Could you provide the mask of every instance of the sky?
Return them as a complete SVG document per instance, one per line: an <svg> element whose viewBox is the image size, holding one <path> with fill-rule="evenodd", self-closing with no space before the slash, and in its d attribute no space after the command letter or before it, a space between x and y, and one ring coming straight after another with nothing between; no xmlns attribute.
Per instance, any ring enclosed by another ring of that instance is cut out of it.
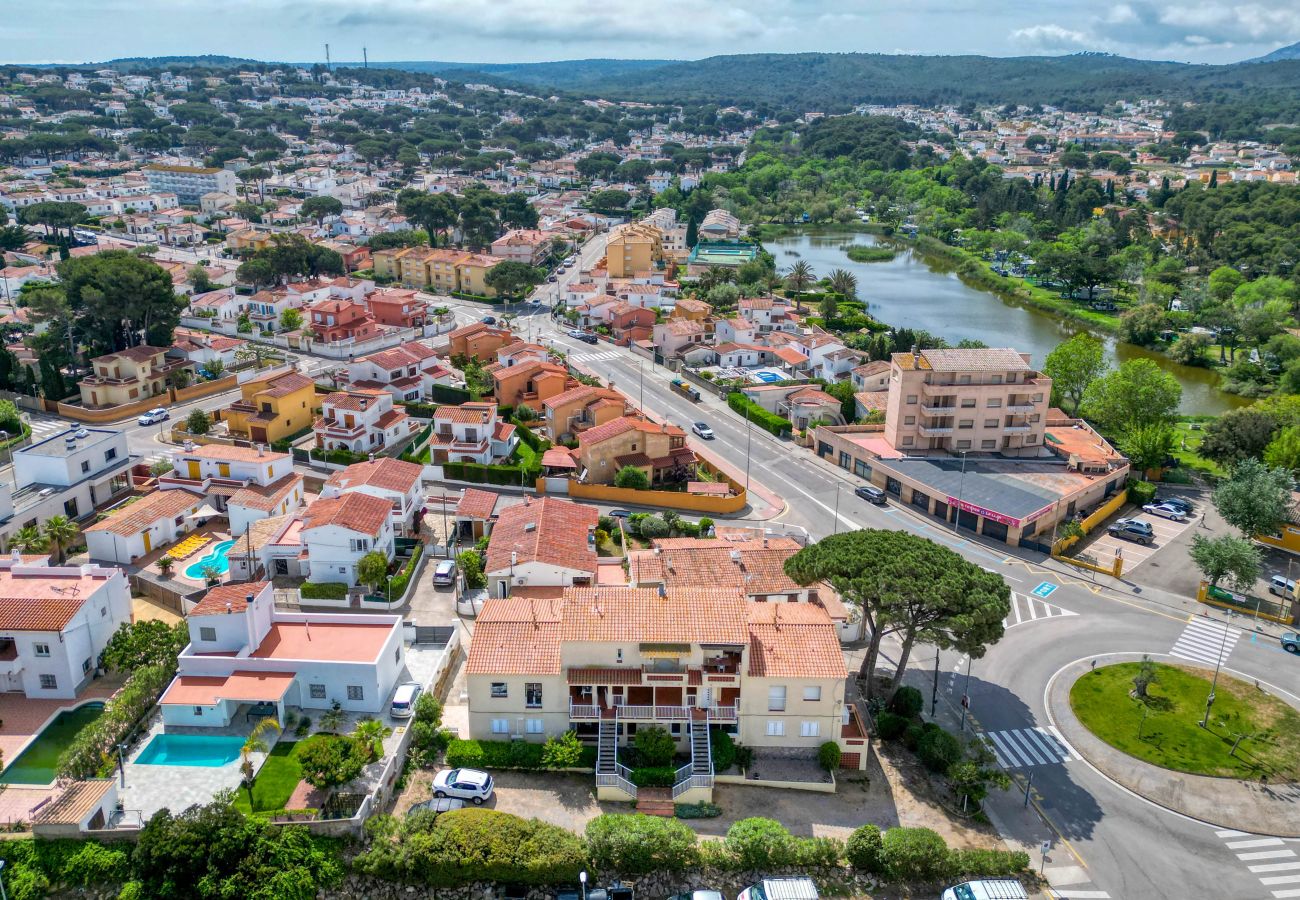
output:
<svg viewBox="0 0 1300 900"><path fill-rule="evenodd" d="M275 61L318 61L328 41L334 61L360 60L363 45L374 61L431 60L474 62L528 62L599 57L693 59L728 53L821 51L923 54L1054 55L1090 50L1141 58L1220 64L1250 58L1300 40L1300 0L1038 0L632 0L164 0L42 0L39 15L0 16L0 63L101 61L119 57L213 53Z"/></svg>

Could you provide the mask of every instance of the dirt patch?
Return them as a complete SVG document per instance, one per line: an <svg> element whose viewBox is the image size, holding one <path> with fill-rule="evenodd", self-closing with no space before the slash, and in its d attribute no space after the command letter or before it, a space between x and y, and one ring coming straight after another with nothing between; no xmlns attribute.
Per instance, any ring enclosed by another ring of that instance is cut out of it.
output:
<svg viewBox="0 0 1300 900"><path fill-rule="evenodd" d="M953 848L1006 848L993 825L950 812L950 800L946 787L934 781L934 776L899 742L877 744L877 759L884 775L884 779L892 788L900 825L911 827L925 827L937 831Z"/></svg>
<svg viewBox="0 0 1300 900"><path fill-rule="evenodd" d="M404 816L414 804L430 799L432 795L431 783L436 770L428 769L410 769L408 773L406 785L396 796L389 812L397 816Z"/></svg>

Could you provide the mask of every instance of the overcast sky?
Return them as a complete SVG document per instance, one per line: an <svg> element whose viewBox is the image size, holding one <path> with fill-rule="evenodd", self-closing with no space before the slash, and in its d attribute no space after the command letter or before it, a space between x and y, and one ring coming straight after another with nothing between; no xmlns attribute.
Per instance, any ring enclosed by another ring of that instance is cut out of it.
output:
<svg viewBox="0 0 1300 900"><path fill-rule="evenodd" d="M930 54L1030 55L1100 50L1133 57L1214 63L1247 59L1300 40L1300 0L1261 2L1220 0L872 0L437 0L46 0L26 6L27 14L0 17L0 62L83 62L122 57L214 53L270 60L311 61L321 59L328 41L334 61L359 60L364 45L372 60L443 60L477 62L519 62L599 57L687 59L741 52L848 51Z"/></svg>

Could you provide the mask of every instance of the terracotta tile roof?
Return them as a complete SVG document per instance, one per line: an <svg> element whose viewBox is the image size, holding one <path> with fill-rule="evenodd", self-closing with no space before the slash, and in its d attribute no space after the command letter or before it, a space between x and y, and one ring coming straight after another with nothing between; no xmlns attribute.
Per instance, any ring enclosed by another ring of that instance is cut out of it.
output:
<svg viewBox="0 0 1300 900"><path fill-rule="evenodd" d="M137 362L148 362L154 359L157 355L165 353L165 348L142 345L113 352L91 360L92 364L104 361L111 361L117 359L127 359Z"/></svg>
<svg viewBox="0 0 1300 900"><path fill-rule="evenodd" d="M114 511L105 519L85 529L85 533L98 532L109 532L122 537L131 537L139 534L154 523L163 519L171 519L196 509L204 502L204 498L182 489L153 491L134 503Z"/></svg>
<svg viewBox="0 0 1300 900"><path fill-rule="evenodd" d="M629 554L629 572L634 583L643 584L662 582L670 593L712 587L730 589L747 596L801 592L803 588L784 574L784 561L799 550L797 543L789 539L770 539L765 548L762 541L693 540L689 538L654 542L659 554L649 551L634 551Z"/></svg>
<svg viewBox="0 0 1300 900"><path fill-rule="evenodd" d="M822 607L805 603L752 603L748 605L749 661L749 676L757 677L845 678L847 673L835 625Z"/></svg>
<svg viewBox="0 0 1300 900"><path fill-rule="evenodd" d="M71 782L57 798L40 809L32 818L33 824L52 825L80 825L85 818L102 803L106 794L112 789L114 782L112 778L96 779Z"/></svg>
<svg viewBox="0 0 1300 900"><path fill-rule="evenodd" d="M222 584L209 590L189 613L190 617L220 614L227 614L227 603L229 603L232 612L238 613L247 610L247 596L258 597L271 583L266 581Z"/></svg>
<svg viewBox="0 0 1300 900"><path fill-rule="evenodd" d="M50 571L16 574L9 568L0 570L0 631L61 631L76 614L86 600L95 594L101 585L120 570L95 567L95 575L76 572L54 574Z"/></svg>
<svg viewBox="0 0 1300 900"><path fill-rule="evenodd" d="M255 448L216 444L196 446L193 450L177 451L174 455L180 458L194 458L221 461L239 462L263 460L268 464L289 458L291 454L274 452L269 450L261 451Z"/></svg>
<svg viewBox="0 0 1300 900"><path fill-rule="evenodd" d="M889 363L883 360L876 360L858 366L851 370L853 374L863 377L867 377L889 371L890 367Z"/></svg>
<svg viewBox="0 0 1300 900"><path fill-rule="evenodd" d="M588 532L597 525L600 512L595 508L552 497L546 497L506 508L500 512L488 545L485 571L489 573L507 571L511 565L511 553L515 554L516 565L534 561L594 574L598 565L595 549L588 544Z"/></svg>
<svg viewBox="0 0 1300 900"><path fill-rule="evenodd" d="M808 361L808 357L791 347L787 346L781 346L772 351L775 356L781 360L792 365L802 365Z"/></svg>
<svg viewBox="0 0 1300 900"><path fill-rule="evenodd" d="M344 494L338 498L316 499L305 510L303 531L333 525L370 536L378 535L391 512L391 502L367 494L354 492Z"/></svg>
<svg viewBox="0 0 1300 900"><path fill-rule="evenodd" d="M375 422L375 427L381 430L385 430L402 421L409 418L409 415L403 410L392 409L382 414Z"/></svg>
<svg viewBox="0 0 1300 900"><path fill-rule="evenodd" d="M920 355L930 369L936 371L1025 371L1030 368L1018 351L1008 348L983 348L972 349L922 350ZM891 358L898 362L898 357L906 357L910 360L912 353L894 353Z"/></svg>
<svg viewBox="0 0 1300 900"><path fill-rule="evenodd" d="M379 389L353 389L348 391L334 392L323 398L322 405L331 407L338 410L358 412L374 408L379 398L389 396L386 390Z"/></svg>
<svg viewBox="0 0 1300 900"><path fill-rule="evenodd" d="M595 667L569 667L566 673L567 683L581 685L640 685L642 681L642 673L639 668Z"/></svg>
<svg viewBox="0 0 1300 900"><path fill-rule="evenodd" d="M332 474L325 484L330 486L345 489L368 485L405 494L420 483L422 467L418 464L394 458L384 457L370 461L353 464L342 470Z"/></svg>
<svg viewBox="0 0 1300 900"><path fill-rule="evenodd" d="M244 486L229 497L228 504L263 511L273 511L295 488L303 483L304 479L302 475L291 473L266 486L258 485L254 483Z"/></svg>
<svg viewBox="0 0 1300 900"><path fill-rule="evenodd" d="M671 426L664 426L636 416L622 416L583 432L578 437L579 446L592 446L632 430L653 434L684 434L681 430Z"/></svg>
<svg viewBox="0 0 1300 900"><path fill-rule="evenodd" d="M259 386L255 393L275 397L286 396L304 388L310 387L314 384L311 379L297 372L287 372L270 377L259 382L250 382Z"/></svg>
<svg viewBox="0 0 1300 900"><path fill-rule="evenodd" d="M563 641L704 642L726 644L744 644L748 639L746 624L746 603L736 592L701 589L663 597L653 588L578 588L567 590L561 613Z"/></svg>
<svg viewBox="0 0 1300 900"><path fill-rule="evenodd" d="M471 402L456 406L440 406L434 412L434 421L461 424L487 424L495 418L497 410L497 404L488 402Z"/></svg>
<svg viewBox="0 0 1300 900"><path fill-rule="evenodd" d="M489 491L473 488L466 488L454 512L457 517L469 518L487 521L493 515L498 499L498 495Z"/></svg>
<svg viewBox="0 0 1300 900"><path fill-rule="evenodd" d="M476 621L465 670L467 675L560 674L560 601L556 599L511 597L486 601Z"/></svg>

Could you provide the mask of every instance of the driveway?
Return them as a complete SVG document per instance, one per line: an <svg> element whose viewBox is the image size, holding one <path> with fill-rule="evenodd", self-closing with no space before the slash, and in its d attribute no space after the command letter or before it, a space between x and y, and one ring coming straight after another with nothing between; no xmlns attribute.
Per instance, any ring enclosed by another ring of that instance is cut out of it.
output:
<svg viewBox="0 0 1300 900"><path fill-rule="evenodd" d="M1118 552L1123 555L1125 573L1130 573L1164 548L1177 542L1179 537L1191 526L1199 523L1201 511L1199 507L1190 518L1183 522L1177 522L1144 512L1139 508L1130 505L1124 507L1118 515L1106 524L1111 524L1119 518L1136 518L1151 525L1154 533L1154 543L1146 546L1113 536L1104 528L1099 528L1088 538L1083 541L1073 556L1088 558L1100 565L1109 565Z"/></svg>

